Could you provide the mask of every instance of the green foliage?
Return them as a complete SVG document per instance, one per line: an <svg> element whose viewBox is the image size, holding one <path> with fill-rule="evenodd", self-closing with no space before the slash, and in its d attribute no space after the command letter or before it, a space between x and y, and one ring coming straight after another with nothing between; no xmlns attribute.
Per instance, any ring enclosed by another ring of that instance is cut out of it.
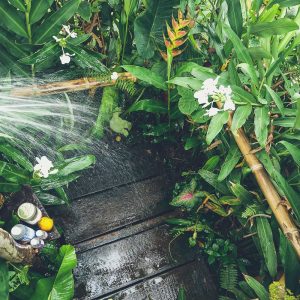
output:
<svg viewBox="0 0 300 300"><path fill-rule="evenodd" d="M0 298L4 300L8 300L9 298L9 275L7 263L2 259L0 259L0 284L1 282L0 289Z"/></svg>
<svg viewBox="0 0 300 300"><path fill-rule="evenodd" d="M233 291L237 285L238 273L235 265L231 264L227 265L223 265L220 271L220 287L228 291Z"/></svg>

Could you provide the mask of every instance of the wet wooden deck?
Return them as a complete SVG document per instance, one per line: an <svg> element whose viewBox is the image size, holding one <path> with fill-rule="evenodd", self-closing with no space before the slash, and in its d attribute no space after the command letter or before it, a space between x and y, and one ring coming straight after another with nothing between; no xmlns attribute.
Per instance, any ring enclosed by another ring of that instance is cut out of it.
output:
<svg viewBox="0 0 300 300"><path fill-rule="evenodd" d="M149 151L141 150L129 150L121 146L115 147L109 147L103 152L99 147L97 157L97 164L93 170L89 170L81 179L70 187L70 193L73 200L71 206L52 210L56 223L62 226L67 241L77 246L78 265L74 273L75 277L76 299L150 300L176 300L180 285L187 290L187 300L213 300L217 298L215 288L206 265L204 261L194 253L193 249L188 248L186 243L178 239L170 244L172 237L169 232L169 228L164 221L175 214L167 204L172 184L162 164L153 161Z"/></svg>

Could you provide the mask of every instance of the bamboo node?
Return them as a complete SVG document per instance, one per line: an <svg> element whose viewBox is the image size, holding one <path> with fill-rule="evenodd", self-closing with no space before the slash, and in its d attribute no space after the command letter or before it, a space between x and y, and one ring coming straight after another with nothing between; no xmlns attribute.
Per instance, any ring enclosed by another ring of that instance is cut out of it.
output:
<svg viewBox="0 0 300 300"><path fill-rule="evenodd" d="M263 169L263 165L261 164L256 164L252 166L251 167L252 172L253 172Z"/></svg>

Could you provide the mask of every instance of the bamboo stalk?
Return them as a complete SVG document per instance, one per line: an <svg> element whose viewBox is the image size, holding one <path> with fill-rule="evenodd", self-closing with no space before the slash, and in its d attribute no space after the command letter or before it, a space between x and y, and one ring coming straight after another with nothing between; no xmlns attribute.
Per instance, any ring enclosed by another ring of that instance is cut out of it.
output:
<svg viewBox="0 0 300 300"><path fill-rule="evenodd" d="M260 188L263 193L279 224L286 238L290 241L298 256L300 259L300 234L298 229L288 211L286 207L282 203L281 198L264 167L253 152L249 141L245 134L244 130L241 128L233 136L240 150L243 155L245 160L252 171L255 177ZM231 129L233 113L229 116L228 124ZM218 103L219 108L222 108L222 104Z"/></svg>
<svg viewBox="0 0 300 300"><path fill-rule="evenodd" d="M55 82L47 84L41 85L35 85L27 87L22 87L14 88L10 91L10 95L13 96L19 97L40 96L44 95L57 94L67 92L72 92L86 90L95 88L115 85L116 80L112 80L102 81L96 78L88 77L84 78L66 81L60 82ZM119 73L119 79L126 79L136 81L136 78L129 73Z"/></svg>

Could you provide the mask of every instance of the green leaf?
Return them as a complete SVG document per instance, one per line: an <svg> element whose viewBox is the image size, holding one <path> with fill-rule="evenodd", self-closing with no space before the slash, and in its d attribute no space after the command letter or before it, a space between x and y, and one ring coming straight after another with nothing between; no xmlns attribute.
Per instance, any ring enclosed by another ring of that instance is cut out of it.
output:
<svg viewBox="0 0 300 300"><path fill-rule="evenodd" d="M85 21L89 22L92 14L91 3L87 1L82 1L84 2L81 2L78 8L78 13Z"/></svg>
<svg viewBox="0 0 300 300"><path fill-rule="evenodd" d="M54 175L51 175L51 178L43 179L41 184L40 185L43 191L44 190L50 190L58 188L69 184L69 183L74 181L80 177L80 176L75 174L71 174L63 177L61 178Z"/></svg>
<svg viewBox="0 0 300 300"><path fill-rule="evenodd" d="M297 100L297 110L296 117L293 127L297 129L300 129L300 98L298 99Z"/></svg>
<svg viewBox="0 0 300 300"><path fill-rule="evenodd" d="M173 7L178 4L178 0L153 0L149 1L148 5L144 13L143 13L135 19L134 26L134 32L135 40L137 48L139 55L146 59L152 58L157 48L157 42L162 42L162 35L164 26L166 21L169 21L172 15Z"/></svg>
<svg viewBox="0 0 300 300"><path fill-rule="evenodd" d="M268 136L268 128L270 121L269 112L267 107L265 106L263 107L257 107L255 110L255 120L254 118L255 131L256 137L259 143L262 147L265 147L266 145L267 140Z"/></svg>
<svg viewBox="0 0 300 300"><path fill-rule="evenodd" d="M271 2L271 5L278 4L282 7L291 7L297 5L299 5L300 3L300 1L298 0L275 0Z"/></svg>
<svg viewBox="0 0 300 300"><path fill-rule="evenodd" d="M83 156L77 157L67 160L67 162L63 167L59 169L59 176L66 176L71 174L75 172L81 171L88 168L92 165L94 165L96 161L96 159L94 155L87 155Z"/></svg>
<svg viewBox="0 0 300 300"><path fill-rule="evenodd" d="M290 19L286 18L282 19L279 19L272 22L270 22L258 23L254 25L250 25L249 30L252 34L263 37L269 37L275 35L282 35L291 31L297 30L300 28L299 27L296 22Z"/></svg>
<svg viewBox="0 0 300 300"><path fill-rule="evenodd" d="M284 141L280 141L279 143L283 145L288 151L293 158L296 163L297 163L299 167L300 165L300 151L299 151L300 149L296 146L288 142Z"/></svg>
<svg viewBox="0 0 300 300"><path fill-rule="evenodd" d="M62 199L58 197L51 194L45 193L36 193L38 198L44 206L45 205L62 205L67 203Z"/></svg>
<svg viewBox="0 0 300 300"><path fill-rule="evenodd" d="M26 10L25 4L23 0L9 0L9 3L13 5L16 8L23 12L27 11Z"/></svg>
<svg viewBox="0 0 300 300"><path fill-rule="evenodd" d="M47 43L41 48L41 49L34 53L19 60L19 62L20 62L27 65L36 64L42 63L43 62L54 56L58 58L61 52L61 48L60 47L56 42L52 41Z"/></svg>
<svg viewBox="0 0 300 300"><path fill-rule="evenodd" d="M57 274L55 277L40 279L37 284L34 295L32 296L30 300L69 300L73 299L74 293L74 281L72 271L76 266L77 262L75 251L74 247L70 245L65 245L60 248L59 253L59 257L61 260L61 264Z"/></svg>
<svg viewBox="0 0 300 300"><path fill-rule="evenodd" d="M201 81L198 79L190 77L176 77L172 79L167 82L173 84L183 87L188 88L195 90L199 90L203 85L202 81Z"/></svg>
<svg viewBox="0 0 300 300"><path fill-rule="evenodd" d="M30 23L31 25L42 19L45 14L46 14L48 10L51 6L54 1L55 0L42 0L44 1L38 0L32 0L30 14Z"/></svg>
<svg viewBox="0 0 300 300"><path fill-rule="evenodd" d="M239 106L236 110L233 116L232 124L231 126L231 130L233 134L236 134L238 129L240 129L245 123L250 115L252 111L252 109L251 105L247 105L243 106Z"/></svg>
<svg viewBox="0 0 300 300"><path fill-rule="evenodd" d="M132 104L127 111L129 113L139 111L145 111L151 113L161 113L163 114L168 112L166 111L168 111L165 103L161 101L157 100L149 99L144 99L146 100L141 100Z"/></svg>
<svg viewBox="0 0 300 300"><path fill-rule="evenodd" d="M9 276L7 262L1 258L0 259L0 299L7 300L9 299Z"/></svg>
<svg viewBox="0 0 300 300"><path fill-rule="evenodd" d="M187 300L186 296L186 292L184 288L185 287L181 287L180 286L178 295L177 300Z"/></svg>
<svg viewBox="0 0 300 300"><path fill-rule="evenodd" d="M253 60L259 60L264 58L268 59L272 59L272 56L268 51L261 47L250 47L252 48L248 48L248 50Z"/></svg>
<svg viewBox="0 0 300 300"><path fill-rule="evenodd" d="M265 85L266 88L268 92L272 98L278 108L280 112L283 116L285 115L284 110L284 106L282 101L278 94L270 87L267 85Z"/></svg>
<svg viewBox="0 0 300 300"><path fill-rule="evenodd" d="M209 184L218 191L222 193L223 194L228 194L229 192L228 188L227 187L223 182L219 182L218 179L218 175L215 174L209 171L204 169L200 169L198 172L199 175Z"/></svg>
<svg viewBox="0 0 300 300"><path fill-rule="evenodd" d="M247 103L252 104L257 104L257 101L253 95L248 92L247 92L242 88L238 86L231 85L231 86L233 93L233 98L237 103L242 102L245 104Z"/></svg>
<svg viewBox="0 0 300 300"><path fill-rule="evenodd" d="M271 227L267 218L262 217L258 217L256 218L257 226L257 231L259 239L259 240L263 254L267 268L270 274L273 278L276 276L277 272L277 258Z"/></svg>
<svg viewBox="0 0 300 300"><path fill-rule="evenodd" d="M217 166L220 160L220 156L214 155L216 156L213 156L207 160L205 164L202 168L203 169L209 171L213 171Z"/></svg>
<svg viewBox="0 0 300 300"><path fill-rule="evenodd" d="M130 65L126 65L121 67L125 68L124 69L140 80L144 81L150 84L159 89L166 90L167 90L167 86L163 77L150 70L149 69L138 66Z"/></svg>
<svg viewBox="0 0 300 300"><path fill-rule="evenodd" d="M231 146L227 155L225 159L225 161L222 165L218 178L218 181L222 181L226 179L226 178L232 171L240 159L241 155L241 154L238 147L235 145L231 145Z"/></svg>
<svg viewBox="0 0 300 300"><path fill-rule="evenodd" d="M262 284L257 281L257 280L250 276L246 275L244 275L245 279L248 284L254 291L259 298L259 300L269 300L269 294L265 288L264 288Z"/></svg>
<svg viewBox="0 0 300 300"><path fill-rule="evenodd" d="M2 46L6 48L6 50L10 52L13 55L18 58L21 58L27 55L27 53L25 50L24 51L20 45L16 44L14 40L12 39L11 38L11 34L4 30L5 29L0 28L0 42Z"/></svg>
<svg viewBox="0 0 300 300"><path fill-rule="evenodd" d="M91 69L92 69L101 73L107 73L107 70L108 71L106 67L100 60L102 57L96 53L94 51L93 53L89 52L84 48L81 46L76 46L69 43L68 43L66 47L71 53L76 55L71 59L74 60L76 64L82 68Z"/></svg>
<svg viewBox="0 0 300 300"><path fill-rule="evenodd" d="M20 168L14 164L10 164L3 161L0 161L0 168L1 170L0 175L6 179L8 181L13 183L22 184L28 183L30 174L29 172L25 170Z"/></svg>
<svg viewBox="0 0 300 300"><path fill-rule="evenodd" d="M236 51L237 56L239 60L246 63L250 66L253 67L253 62L248 50L244 45L240 39L236 34L228 25L224 24L223 27L226 34L233 44Z"/></svg>
<svg viewBox="0 0 300 300"><path fill-rule="evenodd" d="M34 171L33 170L33 166L31 162L23 155L21 151L12 146L8 144L0 144L0 152L4 154L6 156L10 158L16 162L30 172Z"/></svg>
<svg viewBox="0 0 300 300"><path fill-rule="evenodd" d="M132 125L129 121L125 120L123 120L120 116L121 112L119 111L115 112L114 112L111 120L110 121L110 128L115 132L119 134L122 134L127 137L132 127Z"/></svg>
<svg viewBox="0 0 300 300"><path fill-rule="evenodd" d="M253 194L252 194L246 189L241 185L238 183L231 183L231 189L233 193L242 203L242 204L246 205L250 204L253 200Z"/></svg>
<svg viewBox="0 0 300 300"><path fill-rule="evenodd" d="M92 135L95 137L99 138L103 137L104 133L105 126L107 125L112 117L117 105L118 100L119 96L118 91L114 86L110 87L105 87L103 90L101 105L100 106L98 116L95 124L92 130Z"/></svg>
<svg viewBox="0 0 300 300"><path fill-rule="evenodd" d="M243 22L242 12L240 0L226 0L226 1L228 8L228 18L230 25L232 29L237 35L237 36L241 37L242 34Z"/></svg>
<svg viewBox="0 0 300 300"><path fill-rule="evenodd" d="M192 209L196 204L200 204L201 203L201 199L205 196L203 192L196 192L197 184L196 180L192 179L189 184L185 186L185 188L181 191L179 195L172 199L170 203L170 205L177 207L184 207L187 209Z"/></svg>
<svg viewBox="0 0 300 300"><path fill-rule="evenodd" d="M178 103L178 107L181 113L186 115L190 115L197 110L201 109L201 108L197 102L197 101L194 96L194 94L192 90L180 87L178 87L178 91L181 96Z"/></svg>
<svg viewBox="0 0 300 300"><path fill-rule="evenodd" d="M9 29L19 35L23 37L28 37L27 32L26 30L24 17L15 9L10 5L9 5L7 1L1 1L0 4L0 14L1 24L2 24Z"/></svg>
<svg viewBox="0 0 300 300"><path fill-rule="evenodd" d="M35 44L41 44L46 42L50 39L60 31L62 25L65 23L74 15L78 8L80 1L81 0L70 0L61 8L55 12L49 17L39 26L37 26L33 33L33 40Z"/></svg>
<svg viewBox="0 0 300 300"><path fill-rule="evenodd" d="M19 191L21 189L21 185L14 183L0 183L0 192L3 193L11 193Z"/></svg>
<svg viewBox="0 0 300 300"><path fill-rule="evenodd" d="M226 112L220 112L212 118L212 119L209 125L206 138L207 144L210 145L214 138L219 134L223 127L227 122L229 118L229 114L227 110Z"/></svg>

